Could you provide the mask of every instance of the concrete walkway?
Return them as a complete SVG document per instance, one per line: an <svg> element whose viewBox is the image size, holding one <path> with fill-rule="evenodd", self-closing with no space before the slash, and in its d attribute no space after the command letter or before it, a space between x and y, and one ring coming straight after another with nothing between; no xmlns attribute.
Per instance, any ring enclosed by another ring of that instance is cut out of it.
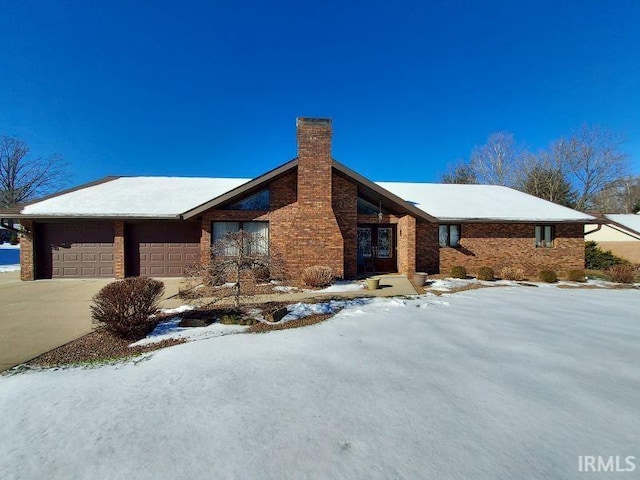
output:
<svg viewBox="0 0 640 480"><path fill-rule="evenodd" d="M0 372L27 361L48 351L91 332L92 328L90 310L91 298L104 286L114 279L74 279L40 280L33 282L20 282L18 272L0 273ZM180 279L163 279L167 297L177 294Z"/></svg>
<svg viewBox="0 0 640 480"><path fill-rule="evenodd" d="M370 290L364 289L356 291L346 292L297 291L291 292L257 295L250 297L242 297L243 304L274 302L280 302L295 303L303 301L316 301L334 297L348 298L363 297L384 297L414 295L418 294L411 283L405 275L378 275L367 278L380 279L380 288L377 290ZM177 298L171 298L165 301L165 306L169 308L174 308L183 305L200 305L213 302L215 298L206 298L190 300L186 300ZM222 304L233 302L229 297L218 302Z"/></svg>

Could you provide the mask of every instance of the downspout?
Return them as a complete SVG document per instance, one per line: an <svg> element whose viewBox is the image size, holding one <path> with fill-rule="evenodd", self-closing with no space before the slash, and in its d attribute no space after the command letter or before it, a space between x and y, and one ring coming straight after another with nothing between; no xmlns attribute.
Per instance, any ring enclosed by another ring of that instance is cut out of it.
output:
<svg viewBox="0 0 640 480"><path fill-rule="evenodd" d="M601 223L599 223L596 229L584 233L584 236L594 233L600 230L601 230L603 224Z"/></svg>

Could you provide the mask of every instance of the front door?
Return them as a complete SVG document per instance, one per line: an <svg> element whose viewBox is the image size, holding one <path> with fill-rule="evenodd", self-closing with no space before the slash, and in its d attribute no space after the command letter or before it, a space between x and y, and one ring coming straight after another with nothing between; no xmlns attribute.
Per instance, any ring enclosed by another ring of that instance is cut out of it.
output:
<svg viewBox="0 0 640 480"><path fill-rule="evenodd" d="M358 273L362 274L375 273L389 273L397 271L396 247L396 226L391 224L374 225L358 225Z"/></svg>

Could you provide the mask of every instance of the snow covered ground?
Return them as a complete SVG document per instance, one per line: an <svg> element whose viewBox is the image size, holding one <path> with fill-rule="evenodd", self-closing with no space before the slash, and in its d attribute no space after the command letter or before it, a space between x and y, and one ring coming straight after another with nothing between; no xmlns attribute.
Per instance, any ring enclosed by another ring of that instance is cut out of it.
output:
<svg viewBox="0 0 640 480"><path fill-rule="evenodd" d="M555 288L502 287L407 299L376 299L346 307L331 320L309 327L258 334L236 334L189 343L155 352L142 361L100 367L39 371L0 376L0 476L4 479L119 479L134 476L138 479L268 479L331 478L358 479L425 478L448 479L632 478L638 474L579 474L578 455L640 456L640 293L636 290L571 290Z"/></svg>

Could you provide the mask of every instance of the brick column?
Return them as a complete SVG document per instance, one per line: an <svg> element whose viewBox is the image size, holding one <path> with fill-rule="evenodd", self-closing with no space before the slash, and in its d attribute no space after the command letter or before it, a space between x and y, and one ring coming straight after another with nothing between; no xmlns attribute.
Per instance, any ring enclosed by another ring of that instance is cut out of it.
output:
<svg viewBox="0 0 640 480"><path fill-rule="evenodd" d="M125 278L125 229L123 221L118 220L114 222L115 235L114 236L114 275L116 279L121 279Z"/></svg>
<svg viewBox="0 0 640 480"><path fill-rule="evenodd" d="M208 265L211 260L211 245L212 239L211 224L212 222L210 216L204 215L202 219L201 228L200 251L201 249L201 263L204 265Z"/></svg>
<svg viewBox="0 0 640 480"><path fill-rule="evenodd" d="M292 266L293 274L298 275L303 268L315 265L328 265L340 277L344 277L344 247L343 238L332 206L332 161L331 150L332 128L330 119L306 118L297 118L298 167L297 193L298 213L296 221L295 254L296 260Z"/></svg>
<svg viewBox="0 0 640 480"><path fill-rule="evenodd" d="M416 219L412 216L407 215L401 217L398 223L398 240L397 244L398 248L398 253L399 273L406 275L412 275L416 270Z"/></svg>
<svg viewBox="0 0 640 480"><path fill-rule="evenodd" d="M20 223L23 229L29 231L31 234L20 234L20 262L21 266L20 270L21 272L20 276L22 281L31 281L35 280L34 250L35 246L35 225L33 221L29 220L20 220Z"/></svg>

